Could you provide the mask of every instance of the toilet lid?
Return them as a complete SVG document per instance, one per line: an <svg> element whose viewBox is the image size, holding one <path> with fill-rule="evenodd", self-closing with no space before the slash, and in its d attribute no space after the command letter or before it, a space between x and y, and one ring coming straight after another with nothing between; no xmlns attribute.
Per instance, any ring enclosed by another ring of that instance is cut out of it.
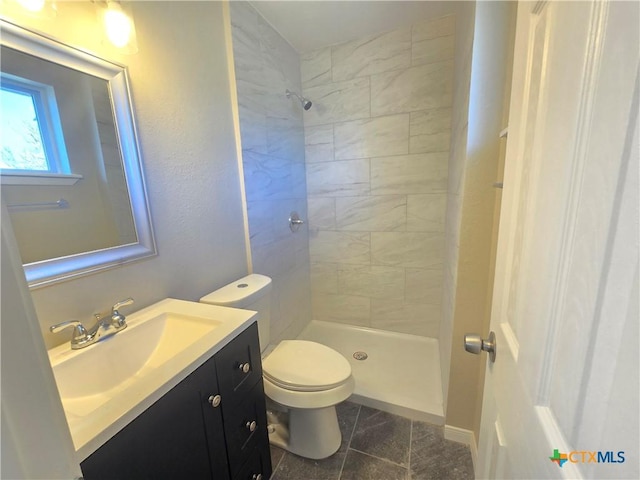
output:
<svg viewBox="0 0 640 480"><path fill-rule="evenodd" d="M288 390L305 391L313 391L326 390L341 385L351 376L351 367L347 360L338 352L324 345L315 342L299 340L284 340L263 360L263 375L275 384Z"/></svg>

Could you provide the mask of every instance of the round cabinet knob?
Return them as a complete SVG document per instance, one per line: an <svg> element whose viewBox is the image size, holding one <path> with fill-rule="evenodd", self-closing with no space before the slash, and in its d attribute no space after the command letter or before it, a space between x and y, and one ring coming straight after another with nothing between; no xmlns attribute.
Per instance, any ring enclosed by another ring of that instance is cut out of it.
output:
<svg viewBox="0 0 640 480"><path fill-rule="evenodd" d="M238 368L245 374L249 372L251 368L250 363L246 362L247 363L241 363Z"/></svg>
<svg viewBox="0 0 640 480"><path fill-rule="evenodd" d="M251 478L251 480L262 480L263 478L262 474L253 474Z"/></svg>
<svg viewBox="0 0 640 480"><path fill-rule="evenodd" d="M220 405L221 401L221 396L219 395L211 395L210 397L209 395L208 401L212 406L212 407L216 408Z"/></svg>
<svg viewBox="0 0 640 480"><path fill-rule="evenodd" d="M256 430L257 426L257 425L256 421L249 421L251 422L247 422L245 426L250 432L254 432Z"/></svg>

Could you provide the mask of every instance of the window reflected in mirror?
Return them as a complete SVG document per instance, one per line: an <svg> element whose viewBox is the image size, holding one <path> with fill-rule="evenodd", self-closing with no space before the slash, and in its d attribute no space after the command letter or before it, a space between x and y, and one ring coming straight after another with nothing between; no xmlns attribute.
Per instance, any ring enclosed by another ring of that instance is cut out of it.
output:
<svg viewBox="0 0 640 480"><path fill-rule="evenodd" d="M70 173L54 88L50 86L23 78L0 72L0 108L2 112L0 123L2 134L0 138L0 169L10 172L37 173Z"/></svg>
<svg viewBox="0 0 640 480"><path fill-rule="evenodd" d="M156 250L144 181L126 68L0 19L2 30L0 112L2 132L0 139L0 176L3 210L8 214L2 216L3 229L8 223L15 234L29 287L36 288L112 268L156 254Z"/></svg>
<svg viewBox="0 0 640 480"><path fill-rule="evenodd" d="M137 242L136 233L112 116L107 81L2 46L2 120L11 122L2 134L2 160L3 194L6 201L23 262L29 263ZM71 184L55 183L67 175L78 181ZM59 199L65 199L64 205L52 204ZM56 174L60 176L48 178L46 174Z"/></svg>

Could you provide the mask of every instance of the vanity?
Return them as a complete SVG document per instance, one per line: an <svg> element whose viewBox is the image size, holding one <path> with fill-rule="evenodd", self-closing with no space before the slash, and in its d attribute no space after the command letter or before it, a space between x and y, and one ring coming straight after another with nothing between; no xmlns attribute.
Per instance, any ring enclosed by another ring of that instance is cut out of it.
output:
<svg viewBox="0 0 640 480"><path fill-rule="evenodd" d="M260 352L255 312L170 299L166 299L127 317L128 327L121 332L82 350L71 350L68 342L49 351L49 355L80 464L85 479L169 479L180 478L242 480L267 480L271 474L271 466Z"/></svg>

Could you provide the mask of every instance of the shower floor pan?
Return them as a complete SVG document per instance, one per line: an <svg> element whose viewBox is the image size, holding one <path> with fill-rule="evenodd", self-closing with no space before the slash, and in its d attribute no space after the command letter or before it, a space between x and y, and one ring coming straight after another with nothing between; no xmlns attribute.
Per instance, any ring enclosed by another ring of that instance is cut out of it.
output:
<svg viewBox="0 0 640 480"><path fill-rule="evenodd" d="M436 339L321 321L311 321L298 338L302 340L309 340L324 344L338 351L350 362L356 385L352 400L361 404L406 417L440 425L444 423L442 390L440 366L439 345Z"/></svg>

